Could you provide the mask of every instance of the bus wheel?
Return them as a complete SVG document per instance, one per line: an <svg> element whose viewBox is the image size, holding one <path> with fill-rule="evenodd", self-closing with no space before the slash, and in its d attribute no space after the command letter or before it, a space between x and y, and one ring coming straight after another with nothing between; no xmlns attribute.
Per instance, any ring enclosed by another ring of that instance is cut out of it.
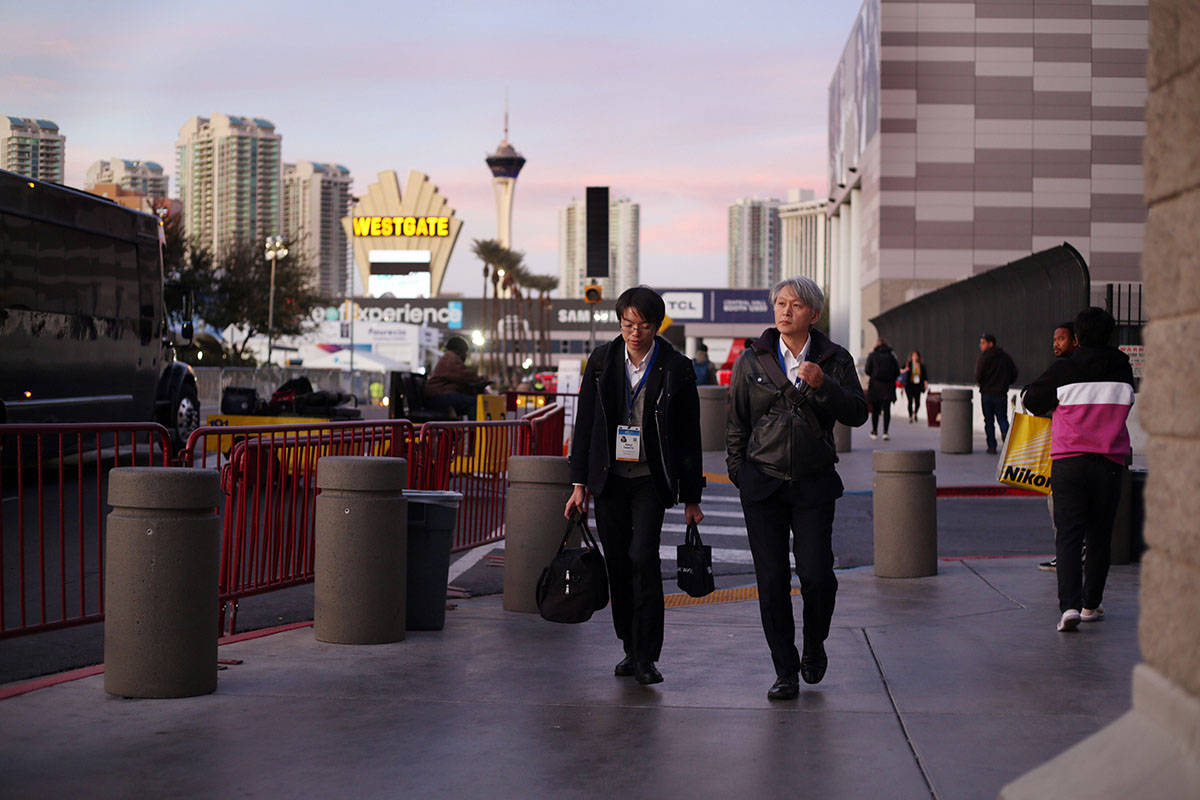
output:
<svg viewBox="0 0 1200 800"><path fill-rule="evenodd" d="M178 450L186 444L189 435L200 426L200 410L196 387L189 384L182 387L172 417L175 445Z"/></svg>

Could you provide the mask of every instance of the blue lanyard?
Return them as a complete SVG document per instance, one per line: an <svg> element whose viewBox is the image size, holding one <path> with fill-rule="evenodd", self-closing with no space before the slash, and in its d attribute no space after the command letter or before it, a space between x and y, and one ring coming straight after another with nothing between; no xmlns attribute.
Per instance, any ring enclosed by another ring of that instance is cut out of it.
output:
<svg viewBox="0 0 1200 800"><path fill-rule="evenodd" d="M624 384L626 390L627 410L628 411L627 420L632 418L632 412L638 396L643 388L650 373L653 367L657 353L657 342L655 341L653 345L646 364L645 370L636 387L631 392L630 387L630 383L627 372Z"/></svg>
<svg viewBox="0 0 1200 800"><path fill-rule="evenodd" d="M781 370L786 378L788 371L787 366L783 354L782 349L784 345L781 342L776 352L777 357ZM798 374L795 383L798 388L802 382Z"/></svg>

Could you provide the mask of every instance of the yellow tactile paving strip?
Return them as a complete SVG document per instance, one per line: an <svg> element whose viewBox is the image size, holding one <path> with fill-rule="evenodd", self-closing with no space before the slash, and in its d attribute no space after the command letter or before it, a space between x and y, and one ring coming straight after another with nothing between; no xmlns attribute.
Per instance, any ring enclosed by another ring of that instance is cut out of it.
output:
<svg viewBox="0 0 1200 800"><path fill-rule="evenodd" d="M666 595L664 599L666 608L689 606L695 605L745 601L758 598L757 587L751 586L717 590L704 597L696 598L683 593ZM793 588L790 594L798 596L801 592L800 588Z"/></svg>
<svg viewBox="0 0 1200 800"><path fill-rule="evenodd" d="M722 473L718 473L704 472L703 474L708 484L717 484L732 485L731 481L727 475Z"/></svg>

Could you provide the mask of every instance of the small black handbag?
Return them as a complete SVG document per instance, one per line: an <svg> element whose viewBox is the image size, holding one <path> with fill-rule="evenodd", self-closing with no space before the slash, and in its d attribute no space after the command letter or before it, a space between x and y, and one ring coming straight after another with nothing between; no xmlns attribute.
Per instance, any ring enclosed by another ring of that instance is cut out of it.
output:
<svg viewBox="0 0 1200 800"><path fill-rule="evenodd" d="M594 612L605 607L609 600L606 566L603 556L589 530L584 516L576 513L569 521L556 555L549 565L544 568L536 586L536 601L541 616L548 621L564 623L580 623L588 620ZM566 543L575 527L580 529L582 547L568 548Z"/></svg>
<svg viewBox="0 0 1200 800"><path fill-rule="evenodd" d="M677 546L677 581L680 589L693 597L703 597L714 591L714 579L712 566L711 547L702 543L696 523L688 523L684 543Z"/></svg>

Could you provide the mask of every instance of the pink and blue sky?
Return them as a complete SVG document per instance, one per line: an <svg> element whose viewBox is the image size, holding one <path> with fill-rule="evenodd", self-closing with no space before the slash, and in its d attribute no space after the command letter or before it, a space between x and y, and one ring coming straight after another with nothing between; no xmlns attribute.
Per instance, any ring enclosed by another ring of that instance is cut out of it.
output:
<svg viewBox="0 0 1200 800"><path fill-rule="evenodd" d="M157 160L174 178L176 136L187 118L216 112L268 118L283 136L283 159L340 162L351 169L359 193L383 170L427 172L465 222L443 288L477 296L481 273L470 251L471 240L496 236L494 203L484 158L501 140L505 90L510 104L510 140L528 160L517 184L512 238L534 272L558 274L558 210L590 185L605 185L641 204L642 281L654 285L726 286L728 206L741 196L785 197L788 188L826 189L826 90L860 5L859 0L703 2L466 2L444 3L188 2L49 2L0 5L0 114L54 120L67 138L66 183L82 187L88 165L100 158Z"/></svg>

